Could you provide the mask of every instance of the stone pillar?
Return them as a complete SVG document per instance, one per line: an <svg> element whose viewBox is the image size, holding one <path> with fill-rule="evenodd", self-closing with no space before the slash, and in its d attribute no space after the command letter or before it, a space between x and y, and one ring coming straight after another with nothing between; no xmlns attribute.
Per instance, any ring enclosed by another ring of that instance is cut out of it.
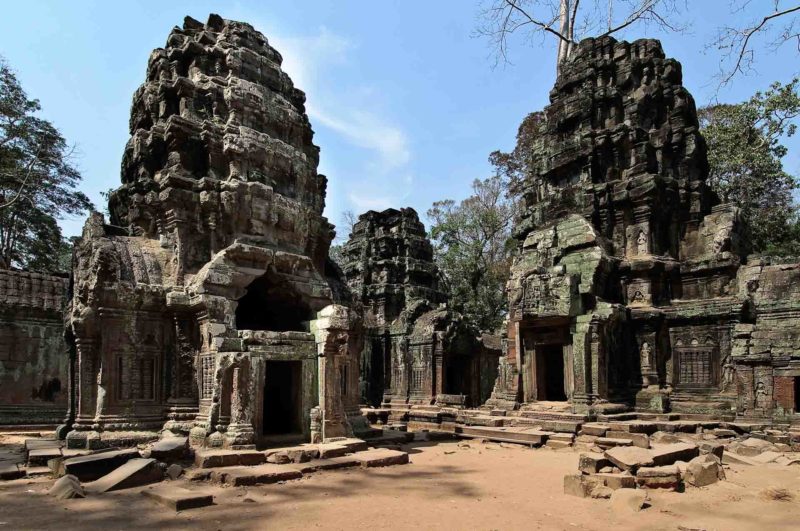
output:
<svg viewBox="0 0 800 531"><path fill-rule="evenodd" d="M352 372L358 370L358 363L361 350L361 334L357 327L357 320L347 307L336 305L329 305L319 312L316 320L312 322L312 330L315 334L318 354L319 401L321 433L321 438L325 440L335 437L353 436L353 428L347 416L358 410L359 389L357 385L352 385Z"/></svg>

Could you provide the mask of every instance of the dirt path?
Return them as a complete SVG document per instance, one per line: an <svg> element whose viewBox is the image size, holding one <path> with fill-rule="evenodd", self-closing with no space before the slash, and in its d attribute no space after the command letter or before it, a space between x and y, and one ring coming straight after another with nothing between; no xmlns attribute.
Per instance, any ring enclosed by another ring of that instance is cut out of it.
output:
<svg viewBox="0 0 800 531"><path fill-rule="evenodd" d="M571 451L533 450L509 445L445 442L413 447L412 464L381 469L336 471L321 473L284 484L250 488L214 488L216 505L176 514L140 496L137 489L76 500L59 501L44 495L52 480L22 480L0 483L0 529L223 529L227 531L243 529L532 529L605 530L609 529L676 530L680 525L692 528L729 530L744 529L798 529L800 525L800 468L762 467L736 467L728 470L728 481L701 489L689 488L686 493L652 492L652 506L640 513L620 514L613 512L607 500L585 500L562 494L563 475L575 471L579 453ZM795 502L763 500L758 491L774 484L795 493ZM180 485L199 490L210 487L179 481Z"/></svg>

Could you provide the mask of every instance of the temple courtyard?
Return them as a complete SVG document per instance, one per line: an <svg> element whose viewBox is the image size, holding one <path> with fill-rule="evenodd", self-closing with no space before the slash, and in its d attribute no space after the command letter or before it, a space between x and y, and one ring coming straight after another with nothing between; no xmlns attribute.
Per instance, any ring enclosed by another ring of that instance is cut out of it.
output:
<svg viewBox="0 0 800 531"><path fill-rule="evenodd" d="M686 486L685 493L646 488L649 506L637 511L605 499L581 498L564 494L563 477L576 471L580 453L571 447L557 450L474 439L462 440L417 441L395 446L411 456L408 465L321 471L293 480L258 486L236 487L181 479L63 501L46 494L54 482L48 477L20 479L0 483L0 528L11 529L75 528L90 529L311 529L315 528L360 529L414 528L421 529L628 529L669 530L795 529L800 515L800 465L724 465L727 479L702 488ZM167 486L173 490L180 488L213 496L213 505L179 512L161 505L141 493L150 489ZM3 452L18 450L24 438L6 435L2 437Z"/></svg>

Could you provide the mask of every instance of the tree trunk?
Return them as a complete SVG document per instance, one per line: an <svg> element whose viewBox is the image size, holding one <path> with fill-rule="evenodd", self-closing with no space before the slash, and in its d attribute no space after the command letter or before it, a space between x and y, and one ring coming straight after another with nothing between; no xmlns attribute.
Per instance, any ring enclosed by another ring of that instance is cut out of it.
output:
<svg viewBox="0 0 800 531"><path fill-rule="evenodd" d="M565 37L569 34L570 18L570 4L571 0L560 0L559 11L559 34ZM560 74L560 69L561 65L568 55L568 51L569 43L562 38L560 38L558 42L557 59L557 75Z"/></svg>

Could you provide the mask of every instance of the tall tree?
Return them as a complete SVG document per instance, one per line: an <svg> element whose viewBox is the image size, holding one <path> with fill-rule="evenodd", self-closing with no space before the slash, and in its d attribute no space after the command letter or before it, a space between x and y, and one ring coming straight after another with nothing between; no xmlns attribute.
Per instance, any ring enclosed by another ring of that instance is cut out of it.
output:
<svg viewBox="0 0 800 531"><path fill-rule="evenodd" d="M515 211L514 202L508 193L507 183L499 176L482 180L474 180L472 187L472 195L458 203L452 200L436 201L427 214L431 221L430 234L434 244L437 263L445 278L452 306L482 330L494 331L500 326L506 313L507 305L504 289L509 275L512 248L510 235L511 225Z"/></svg>
<svg viewBox="0 0 800 531"><path fill-rule="evenodd" d="M7 268L13 266L41 270L51 270L59 268L59 256L63 251L64 242L57 221L67 215L77 215L91 209L92 205L88 198L76 188L82 178L72 163L74 149L70 148L58 130L48 121L35 115L40 109L39 101L28 97L10 67L0 57L0 267Z"/></svg>
<svg viewBox="0 0 800 531"><path fill-rule="evenodd" d="M775 83L765 92L758 92L747 101L737 104L715 104L700 109L698 113L703 134L708 144L710 172L709 183L722 200L739 206L751 225L754 250L772 254L800 254L800 244L798 222L798 208L792 196L798 186L797 177L783 170L782 158L788 153L781 140L795 134L797 126L795 120L800 114L799 79L786 84Z"/></svg>
<svg viewBox="0 0 800 531"><path fill-rule="evenodd" d="M719 74L720 86L728 84L738 75L747 74L751 72L756 61L758 49L764 47L773 52L787 43L794 42L796 50L800 50L800 3L777 0L763 1L751 4L751 0L731 0L731 9L740 19L750 5L758 7L758 15L739 25L723 25L718 28L716 37L710 47L722 51Z"/></svg>
<svg viewBox="0 0 800 531"><path fill-rule="evenodd" d="M556 68L558 73L561 64L571 56L575 45L581 38L614 35L636 24L653 25L659 28L674 31L682 30L683 26L671 20L679 13L680 4L679 0L616 0L624 9L613 10L611 0L491 0L482 11L483 24L477 28L477 33L488 38L496 48L498 60L508 61L509 40L513 34L521 34L529 40L538 35L552 36L557 42Z"/></svg>

